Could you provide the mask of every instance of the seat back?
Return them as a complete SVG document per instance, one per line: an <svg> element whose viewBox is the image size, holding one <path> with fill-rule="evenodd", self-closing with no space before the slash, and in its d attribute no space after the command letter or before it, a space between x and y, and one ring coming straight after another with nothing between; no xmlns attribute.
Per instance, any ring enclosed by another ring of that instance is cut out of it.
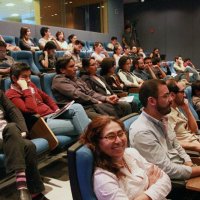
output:
<svg viewBox="0 0 200 200"><path fill-rule="evenodd" d="M56 57L58 58L63 57L63 56L65 52L66 51L56 51Z"/></svg>
<svg viewBox="0 0 200 200"><path fill-rule="evenodd" d="M15 37L13 36L2 36L5 42L16 46L15 39Z"/></svg>
<svg viewBox="0 0 200 200"><path fill-rule="evenodd" d="M51 89L52 81L54 77L56 74L57 73L47 73L49 74L44 74L41 78L41 82L42 90L49 96L55 100L54 96Z"/></svg>
<svg viewBox="0 0 200 200"><path fill-rule="evenodd" d="M186 97L188 100L189 107L192 113L196 120L199 120L199 117L193 106L192 97L192 90L191 86L187 86L189 87L186 87L185 92Z"/></svg>
<svg viewBox="0 0 200 200"><path fill-rule="evenodd" d="M1 89L4 91L8 90L10 87L11 83L11 79L8 77L9 78L2 79L1 82ZM39 77L35 75L31 75L31 80L40 90L41 88L40 78Z"/></svg>
<svg viewBox="0 0 200 200"><path fill-rule="evenodd" d="M97 199L94 193L93 188L93 177L92 179L93 171L93 156L91 150L85 146L83 146L78 142L77 142L68 149L68 161L69 175L71 188L73 199L80 200L95 200Z"/></svg>
<svg viewBox="0 0 200 200"><path fill-rule="evenodd" d="M94 42L92 41L88 41L86 42L88 49L89 50L93 50L93 48Z"/></svg>
<svg viewBox="0 0 200 200"><path fill-rule="evenodd" d="M34 60L36 67L37 65L38 70L42 72L43 70L43 68L39 62L39 59L40 55L44 52L42 51L36 51L34 54Z"/></svg>
<svg viewBox="0 0 200 200"><path fill-rule="evenodd" d="M13 51L11 52L11 56L13 57L15 61L20 62L26 63L26 64L30 66L31 70L34 74L39 74L40 72L35 64L33 59L33 55L32 52L28 51L24 51L25 50L21 51Z"/></svg>

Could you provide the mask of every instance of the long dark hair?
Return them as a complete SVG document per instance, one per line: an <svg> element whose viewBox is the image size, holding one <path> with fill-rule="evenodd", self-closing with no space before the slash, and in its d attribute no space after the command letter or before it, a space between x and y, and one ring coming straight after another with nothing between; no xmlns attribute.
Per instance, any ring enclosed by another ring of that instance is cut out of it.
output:
<svg viewBox="0 0 200 200"><path fill-rule="evenodd" d="M111 157L102 152L99 147L99 141L102 133L104 129L108 124L112 122L116 122L121 127L124 132L125 130L125 128L122 122L119 120L113 117L109 116L100 116L93 119L93 120L88 126L84 134L82 134L80 138L80 142L87 145L91 150L93 152L94 158L95 167L99 167L108 171L114 174L119 178L125 175L121 172L120 171L120 166L113 162Z"/></svg>

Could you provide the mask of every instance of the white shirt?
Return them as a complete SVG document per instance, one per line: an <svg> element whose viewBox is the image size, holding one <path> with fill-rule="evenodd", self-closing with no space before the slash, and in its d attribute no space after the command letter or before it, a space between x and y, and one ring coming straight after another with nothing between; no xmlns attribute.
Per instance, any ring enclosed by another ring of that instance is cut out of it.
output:
<svg viewBox="0 0 200 200"><path fill-rule="evenodd" d="M91 56L92 57L96 59L94 60L101 62L106 56L103 54L102 53L98 54L95 52L93 52Z"/></svg>
<svg viewBox="0 0 200 200"><path fill-rule="evenodd" d="M4 138L2 136L2 134L3 130L7 124L7 122L4 118L4 114L2 110L0 110L0 139Z"/></svg>
<svg viewBox="0 0 200 200"><path fill-rule="evenodd" d="M57 42L62 50L67 50L68 49L68 45L66 41L61 42L57 40Z"/></svg>
<svg viewBox="0 0 200 200"><path fill-rule="evenodd" d="M127 148L124 154L124 158L131 171L131 174L127 168L122 168L121 170L126 176L119 179L112 173L105 170L101 168L96 168L94 175L94 189L96 196L99 200L132 200L137 197L143 193L147 195L153 200L162 200L167 196L171 189L171 182L167 174L162 171L162 176L158 179L156 183L148 187L149 183L147 173L146 175L147 171L152 164L147 162L139 153L136 149L131 148Z"/></svg>
<svg viewBox="0 0 200 200"><path fill-rule="evenodd" d="M40 38L38 42L40 47L42 46L43 48L49 40L50 41L52 40L50 38L47 40L43 38Z"/></svg>

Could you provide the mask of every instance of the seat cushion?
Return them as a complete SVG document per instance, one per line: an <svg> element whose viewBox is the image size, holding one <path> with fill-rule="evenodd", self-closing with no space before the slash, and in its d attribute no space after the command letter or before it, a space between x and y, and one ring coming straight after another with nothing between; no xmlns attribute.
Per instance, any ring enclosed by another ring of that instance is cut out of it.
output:
<svg viewBox="0 0 200 200"><path fill-rule="evenodd" d="M34 139L30 140L36 145L37 156L38 155L42 154L48 151L49 149L49 145L47 140L42 138L36 138L38 139Z"/></svg>

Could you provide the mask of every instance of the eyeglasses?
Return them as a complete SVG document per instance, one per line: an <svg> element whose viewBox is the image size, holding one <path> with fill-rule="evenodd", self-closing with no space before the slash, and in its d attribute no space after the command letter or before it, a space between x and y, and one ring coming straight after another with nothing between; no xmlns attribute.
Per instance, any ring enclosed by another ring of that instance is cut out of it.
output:
<svg viewBox="0 0 200 200"><path fill-rule="evenodd" d="M115 135L115 133L110 133L106 136L102 137L99 138L102 139L106 139L110 141L111 142L117 141L116 140L117 136L118 137L121 139L122 139L126 136L126 132L122 130L118 131Z"/></svg>

